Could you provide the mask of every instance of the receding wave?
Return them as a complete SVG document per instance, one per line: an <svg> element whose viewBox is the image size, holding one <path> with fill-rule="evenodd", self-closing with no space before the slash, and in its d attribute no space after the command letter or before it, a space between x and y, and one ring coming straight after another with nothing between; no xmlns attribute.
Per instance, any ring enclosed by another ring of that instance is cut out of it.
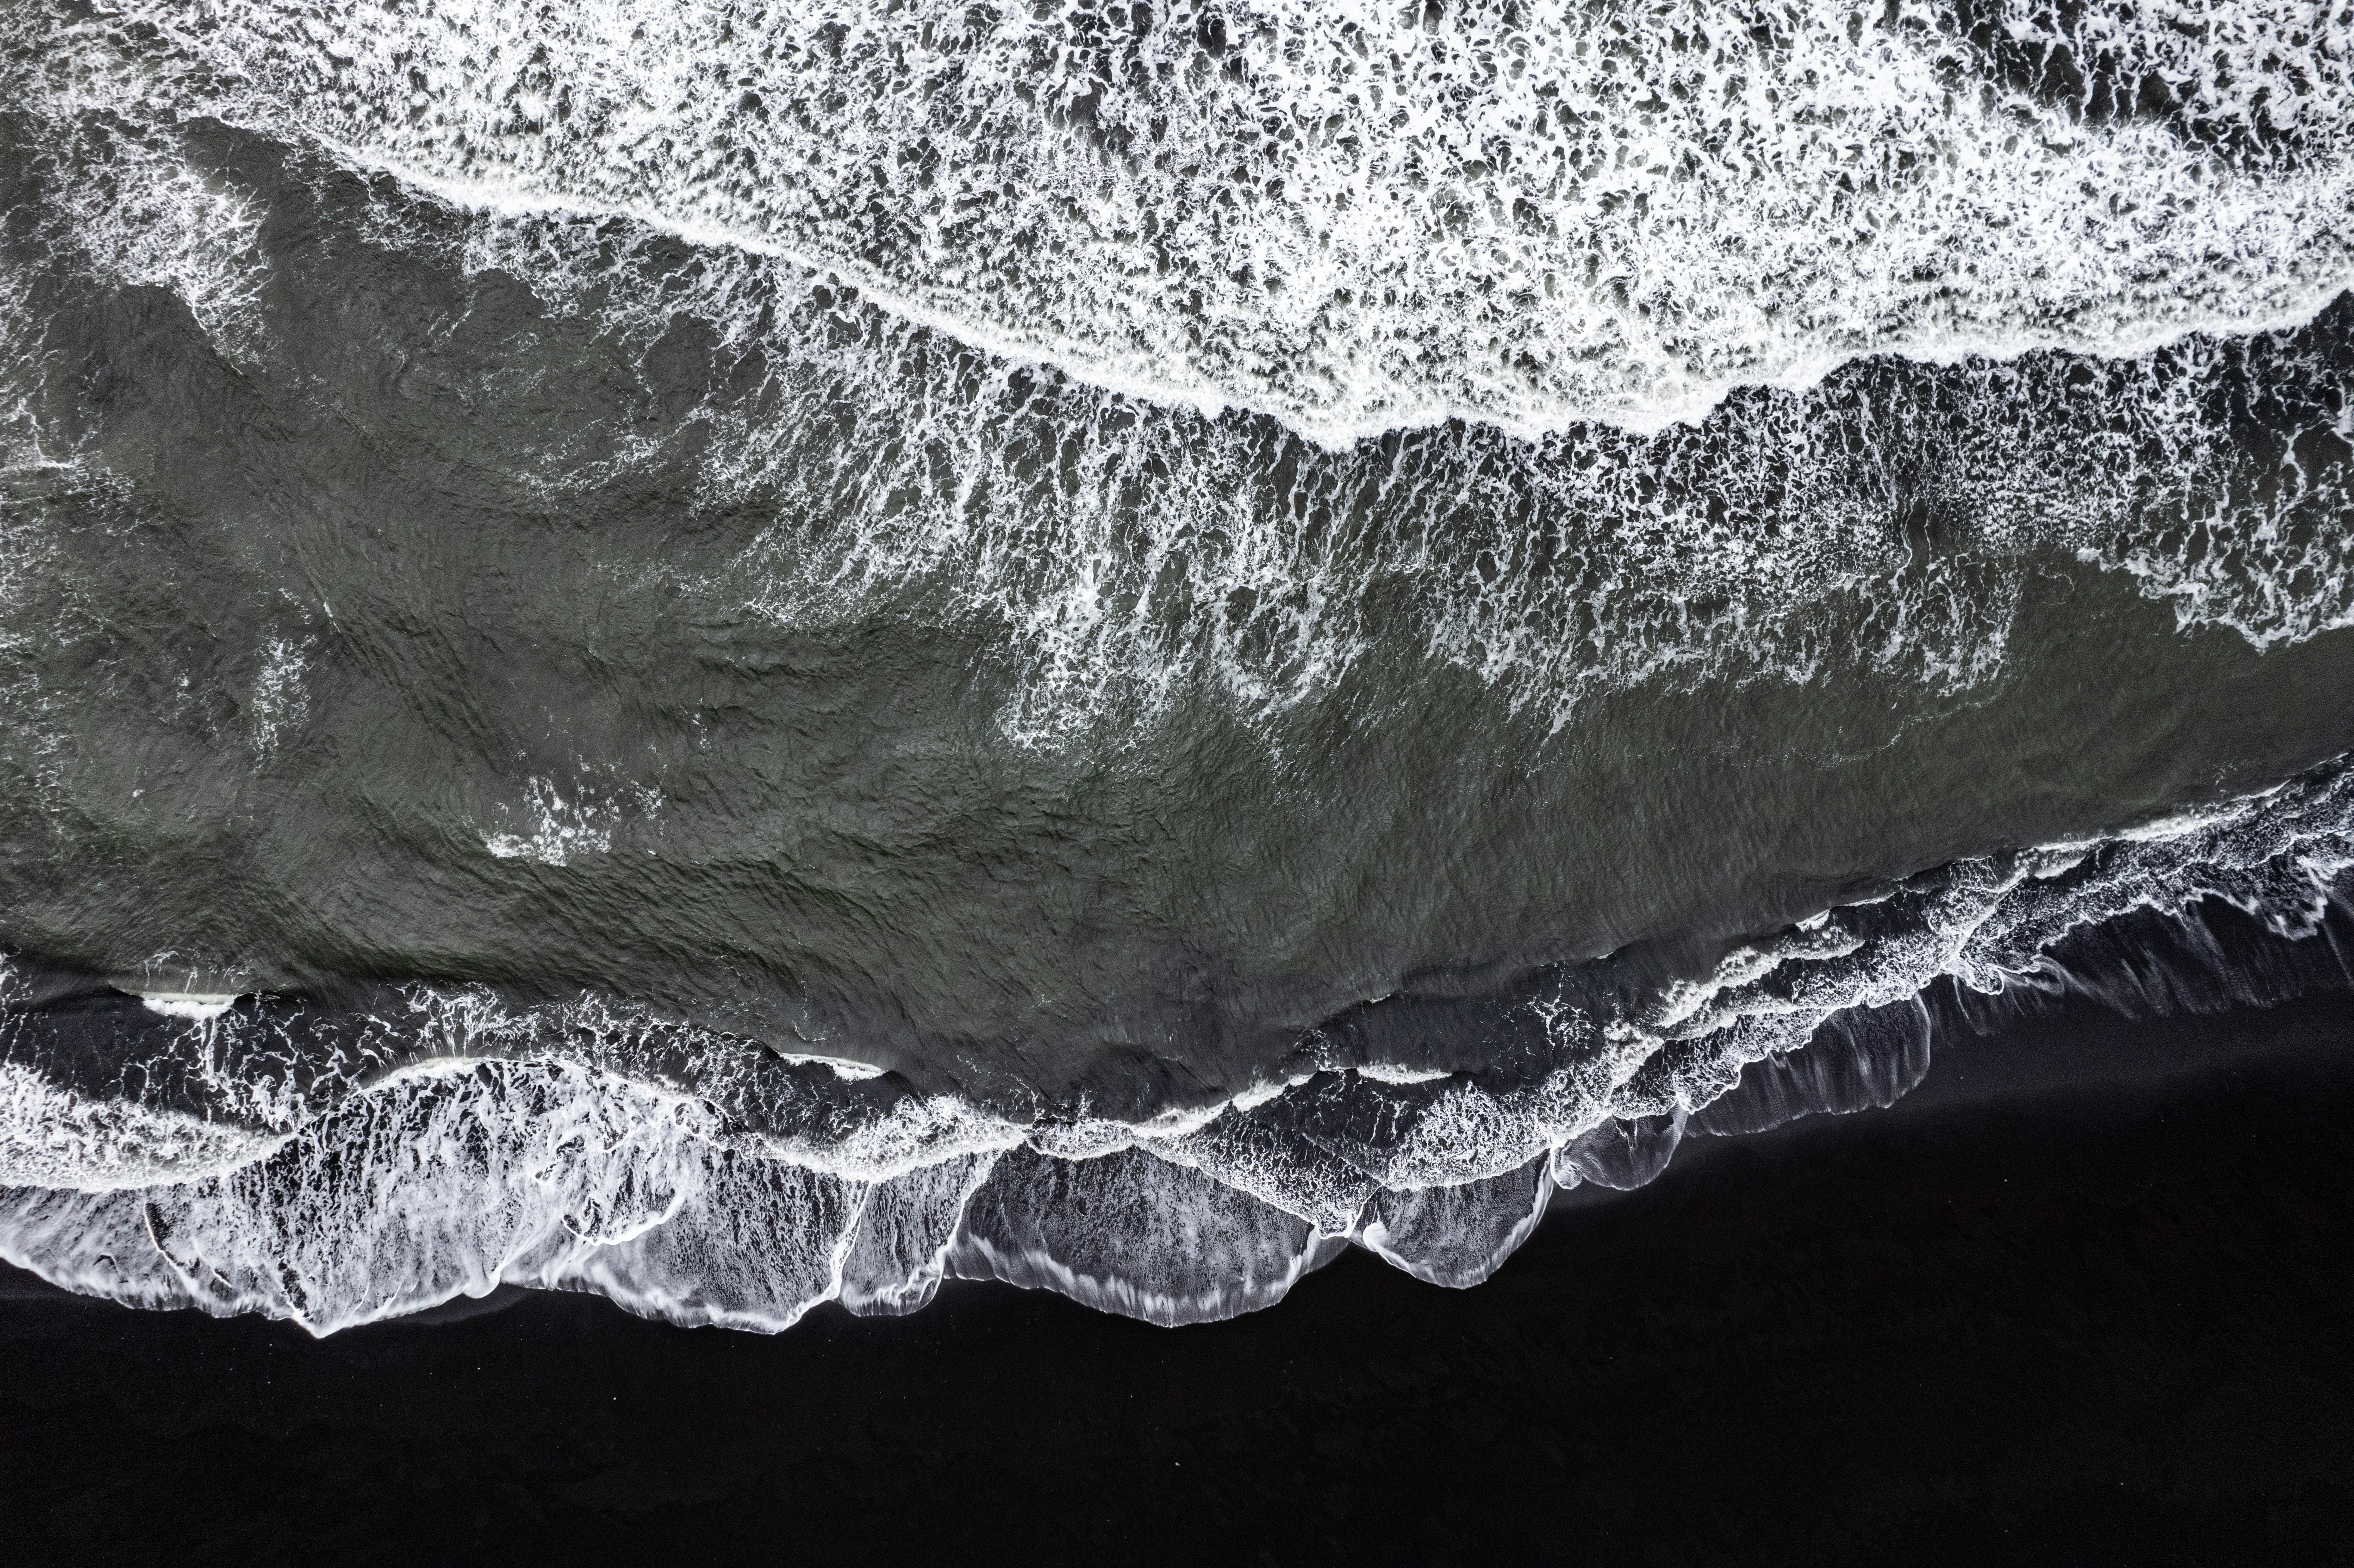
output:
<svg viewBox="0 0 2354 1568"><path fill-rule="evenodd" d="M913 1311L948 1277L999 1278L1169 1325L1263 1308L1352 1243L1434 1284L1476 1285L1529 1236L1557 1189L1638 1187L1660 1174L1685 1137L1756 1133L1803 1115L1889 1106L1927 1072L1936 1029L2073 985L2161 1009L2258 1001L2353 979L2338 951L2354 883L2354 772L2340 763L2267 794L2115 838L1954 864L1737 949L1704 980L1648 991L1605 965L1534 977L1510 995L1446 1001L1399 996L1356 1010L1297 1042L1284 1076L1227 1101L1125 1123L1069 1105L987 1108L781 1058L745 1041L660 1023L596 999L518 1012L485 994L409 987L364 1016L316 1014L286 999L251 999L212 1018L168 1022L126 998L10 1010L1 1146L0 1255L69 1288L142 1306L261 1312L325 1333L512 1285L595 1291L652 1317L774 1331L830 1299L862 1313ZM2139 916L2199 932L2208 906L2235 909L2273 938L2268 965L2217 963L2137 981L2099 967L2100 936ZM1469 1033L1482 1037L1479 1071L1427 1071Z"/></svg>

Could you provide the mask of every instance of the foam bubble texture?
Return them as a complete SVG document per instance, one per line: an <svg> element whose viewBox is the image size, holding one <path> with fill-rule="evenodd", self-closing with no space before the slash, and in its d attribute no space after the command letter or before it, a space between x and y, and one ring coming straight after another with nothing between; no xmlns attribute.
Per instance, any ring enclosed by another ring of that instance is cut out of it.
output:
<svg viewBox="0 0 2354 1568"><path fill-rule="evenodd" d="M751 7L709 0L506 5L488 0L214 0L123 5L80 29L169 40L207 73L206 111L311 134L474 203L622 214L827 270L963 341L1165 403L1261 409L1328 445L1460 415L1530 434L1595 418L1648 429L1700 412L1734 384L1808 382L1847 357L1890 351L1937 357L2054 344L2126 354L2190 329L2242 328L2306 314L2354 277L2354 89L2343 0L2259 0L2219 6L1928 3L1386 3L1277 0Z"/></svg>
<svg viewBox="0 0 2354 1568"><path fill-rule="evenodd" d="M1808 392L1744 391L1699 424L1646 437L1593 426L1527 442L1452 426L1327 453L1264 421L1163 414L1062 379L965 355L864 302L758 257L705 250L683 276L641 230L571 222L498 219L472 228L465 264L527 278L552 308L596 313L646 356L675 339L682 314L714 334L713 387L673 436L537 453L552 499L620 481L698 442L711 505L773 508L777 522L726 570L680 586L793 627L841 624L917 595L1006 630L1028 676L1003 721L1011 735L1043 743L1152 708L1206 679L1244 709L1273 717L1396 655L1400 639L1556 726L1592 692L1712 679L1805 682L1859 670L1946 695L1981 688L2001 671L2020 598L2039 567L2068 559L2126 576L2187 626L2222 625L2263 649L2354 623L2354 570L2342 518L2354 418L2328 333L2186 341L2126 360L1975 361L1933 376L1880 363L1842 371ZM2278 427L2254 435L2227 412L2260 381Z"/></svg>
<svg viewBox="0 0 2354 1568"><path fill-rule="evenodd" d="M45 154L72 170L56 236L80 250L98 275L117 285L166 288L181 298L217 348L233 358L251 359L264 350L260 298L269 268L258 247L260 213L251 196L186 162L169 131L150 122L112 115L63 118L50 122L57 137Z"/></svg>

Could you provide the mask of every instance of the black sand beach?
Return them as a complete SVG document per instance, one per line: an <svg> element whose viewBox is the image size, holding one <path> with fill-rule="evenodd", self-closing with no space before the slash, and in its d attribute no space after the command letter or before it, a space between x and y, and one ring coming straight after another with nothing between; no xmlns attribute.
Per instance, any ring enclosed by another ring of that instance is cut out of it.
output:
<svg viewBox="0 0 2354 1568"><path fill-rule="evenodd" d="M1171 1331L1095 1313L1047 1294L951 1281L932 1308L907 1319L857 1319L829 1307L779 1338L674 1330L588 1298L524 1292L316 1342L286 1325L125 1311L13 1277L0 1313L0 1529L16 1561L262 1563L470 1561L810 1562L1028 1557L1125 1562L1976 1563L2271 1564L2346 1562L2354 1547L2354 1001L2328 992L2269 1011L2148 1023L2077 1003L1999 1041L1952 1047L1916 1096L1885 1113L1809 1119L1766 1136L1695 1143L1649 1189L1562 1207L1490 1284L1468 1293L1427 1287L1353 1250L1268 1313ZM2022 1065L2073 1063L2065 1082Z"/></svg>

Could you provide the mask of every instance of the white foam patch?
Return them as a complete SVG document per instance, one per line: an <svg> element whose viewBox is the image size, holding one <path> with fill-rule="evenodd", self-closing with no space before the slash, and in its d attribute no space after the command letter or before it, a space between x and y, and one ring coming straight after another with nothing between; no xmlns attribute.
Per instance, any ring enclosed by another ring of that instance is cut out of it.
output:
<svg viewBox="0 0 2354 1568"><path fill-rule="evenodd" d="M1450 1072L1383 1064L1366 1064L1355 1069L1361 1075L1375 1082L1393 1085L1408 1085L1445 1080L1452 1075Z"/></svg>
<svg viewBox="0 0 2354 1568"><path fill-rule="evenodd" d="M822 1066L845 1082L864 1082L885 1076L885 1070L872 1065L839 1057L802 1054L777 1053L778 1059L790 1064Z"/></svg>
<svg viewBox="0 0 2354 1568"><path fill-rule="evenodd" d="M38 408L45 367L37 342L29 332L0 325L0 482L11 484L59 471L63 467L55 436L47 428ZM0 258L0 323L28 323L33 315L31 280L27 270L6 258ZM0 603L10 599L19 579L28 542L8 509L0 507Z"/></svg>
<svg viewBox="0 0 2354 1568"><path fill-rule="evenodd" d="M2354 623L2354 542L2331 524L2354 445L2354 400L2333 395L2344 375L2315 353L2264 343L2276 376L2311 393L2317 411L2278 440L2302 456L2276 480L2261 472L2245 434L2217 416L2245 375L2246 345L2200 341L2084 376L2061 366L1965 366L1922 384L1747 397L1705 428L1642 440L1589 429L1525 448L1460 431L1435 432L1395 453L1316 454L1262 427L1164 418L1069 387L960 359L801 281L722 253L703 253L686 280L615 260L624 235L576 226L491 224L472 230L472 264L526 277L556 308L597 309L645 351L687 310L722 334L722 362L760 366L757 398L707 401L693 417L714 503L774 507L778 521L734 565L678 585L720 609L744 606L794 629L843 624L914 594L996 629L1025 677L1002 721L1013 736L1040 745L1121 726L1208 682L1245 712L1271 718L1412 652L1470 676L1556 728L1593 693L1712 680L1903 679L1941 701L1981 691L2005 666L2010 628L2029 582L2058 554L2129 576L2187 626L2223 626L2264 649ZM603 485L651 453L588 461L551 455L553 487Z"/></svg>
<svg viewBox="0 0 2354 1568"><path fill-rule="evenodd" d="M1530 434L1598 417L1646 430L1698 414L1735 384L1805 385L1853 355L1890 351L1938 359L2052 344L2131 355L2191 330L2248 330L2300 320L2354 278L2354 103L2342 5L2255 0L2200 9L1988 7L1976 38L1948 5L1669 3L1632 11L1549 0L1432 5L1376 0L1254 0L979 9L931 0L889 8L822 4L754 11L712 0L599 0L555 7L471 0L398 7L361 0L257 0L191 9L150 0L50 34L58 43L150 27L208 69L205 111L277 131L298 128L474 206L618 214L842 276L895 312L985 349L1170 406L1261 409L1327 444L1462 416ZM2002 59L2062 49L2104 77L2024 81ZM2175 111L2104 111L2114 98Z"/></svg>
<svg viewBox="0 0 2354 1568"><path fill-rule="evenodd" d="M1336 1255L1345 1244L1205 1175L1133 1150L1080 1162L1055 1160L1025 1151L1006 1157L968 1206L948 1266L956 1276L1051 1289L1090 1306L1169 1326L1218 1320L1275 1304L1303 1277Z"/></svg>
<svg viewBox="0 0 2354 1568"><path fill-rule="evenodd" d="M217 993L178 991L140 992L140 999L145 1009L168 1017L196 1022L206 1022L218 1018L231 1008L239 999L239 993Z"/></svg>
<svg viewBox="0 0 2354 1568"><path fill-rule="evenodd" d="M266 758L276 751L283 736L300 729L309 715L309 698L304 683L304 661L310 643L273 635L266 641L248 709L255 750Z"/></svg>
<svg viewBox="0 0 2354 1568"><path fill-rule="evenodd" d="M281 1140L277 1135L175 1112L154 1110L126 1100L93 1097L58 1087L30 1067L0 1062L0 1184L67 1189L86 1192L111 1192L233 1170L264 1156Z"/></svg>
<svg viewBox="0 0 2354 1568"><path fill-rule="evenodd" d="M269 270L258 244L261 213L250 195L188 163L171 132L119 117L101 122L79 118L51 122L61 144L49 149L75 165L68 188L66 239L84 252L97 273L120 284L162 287L178 295L217 349L235 359L251 359L261 349L262 326L258 299Z"/></svg>
<svg viewBox="0 0 2354 1568"><path fill-rule="evenodd" d="M629 814L646 821L659 810L660 794L642 789L627 804L619 797L597 795L584 785L567 798L550 779L532 778L526 781L524 808L511 814L522 818L523 832L485 832L482 836L483 846L495 858L524 860L559 868L580 857L611 853L616 831Z"/></svg>
<svg viewBox="0 0 2354 1568"><path fill-rule="evenodd" d="M1552 1160L1540 1158L1523 1169L1485 1181L1400 1192L1384 1191L1378 1194L1361 1233L1362 1244L1384 1260L1428 1282L1461 1289L1483 1282L1534 1231L1555 1189Z"/></svg>

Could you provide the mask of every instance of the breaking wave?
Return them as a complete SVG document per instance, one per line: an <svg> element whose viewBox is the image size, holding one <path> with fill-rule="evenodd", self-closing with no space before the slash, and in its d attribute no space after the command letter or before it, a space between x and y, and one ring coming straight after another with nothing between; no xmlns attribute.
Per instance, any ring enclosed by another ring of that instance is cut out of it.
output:
<svg viewBox="0 0 2354 1568"><path fill-rule="evenodd" d="M1327 447L1461 417L1532 437L1597 418L1644 431L1700 415L1734 387L1808 385L1845 360L1890 352L1942 360L2050 347L2130 356L2185 334L2293 324L2354 281L2354 14L2335 0L2275 0L2221 7L1992 3L1795 4L1223 0L750 7L712 0L506 5L484 0L215 0L122 5L45 27L37 76L62 105L163 100L276 134L301 133L470 207L627 217L709 244L770 254L852 285L903 320L1162 406L1264 411Z"/></svg>

